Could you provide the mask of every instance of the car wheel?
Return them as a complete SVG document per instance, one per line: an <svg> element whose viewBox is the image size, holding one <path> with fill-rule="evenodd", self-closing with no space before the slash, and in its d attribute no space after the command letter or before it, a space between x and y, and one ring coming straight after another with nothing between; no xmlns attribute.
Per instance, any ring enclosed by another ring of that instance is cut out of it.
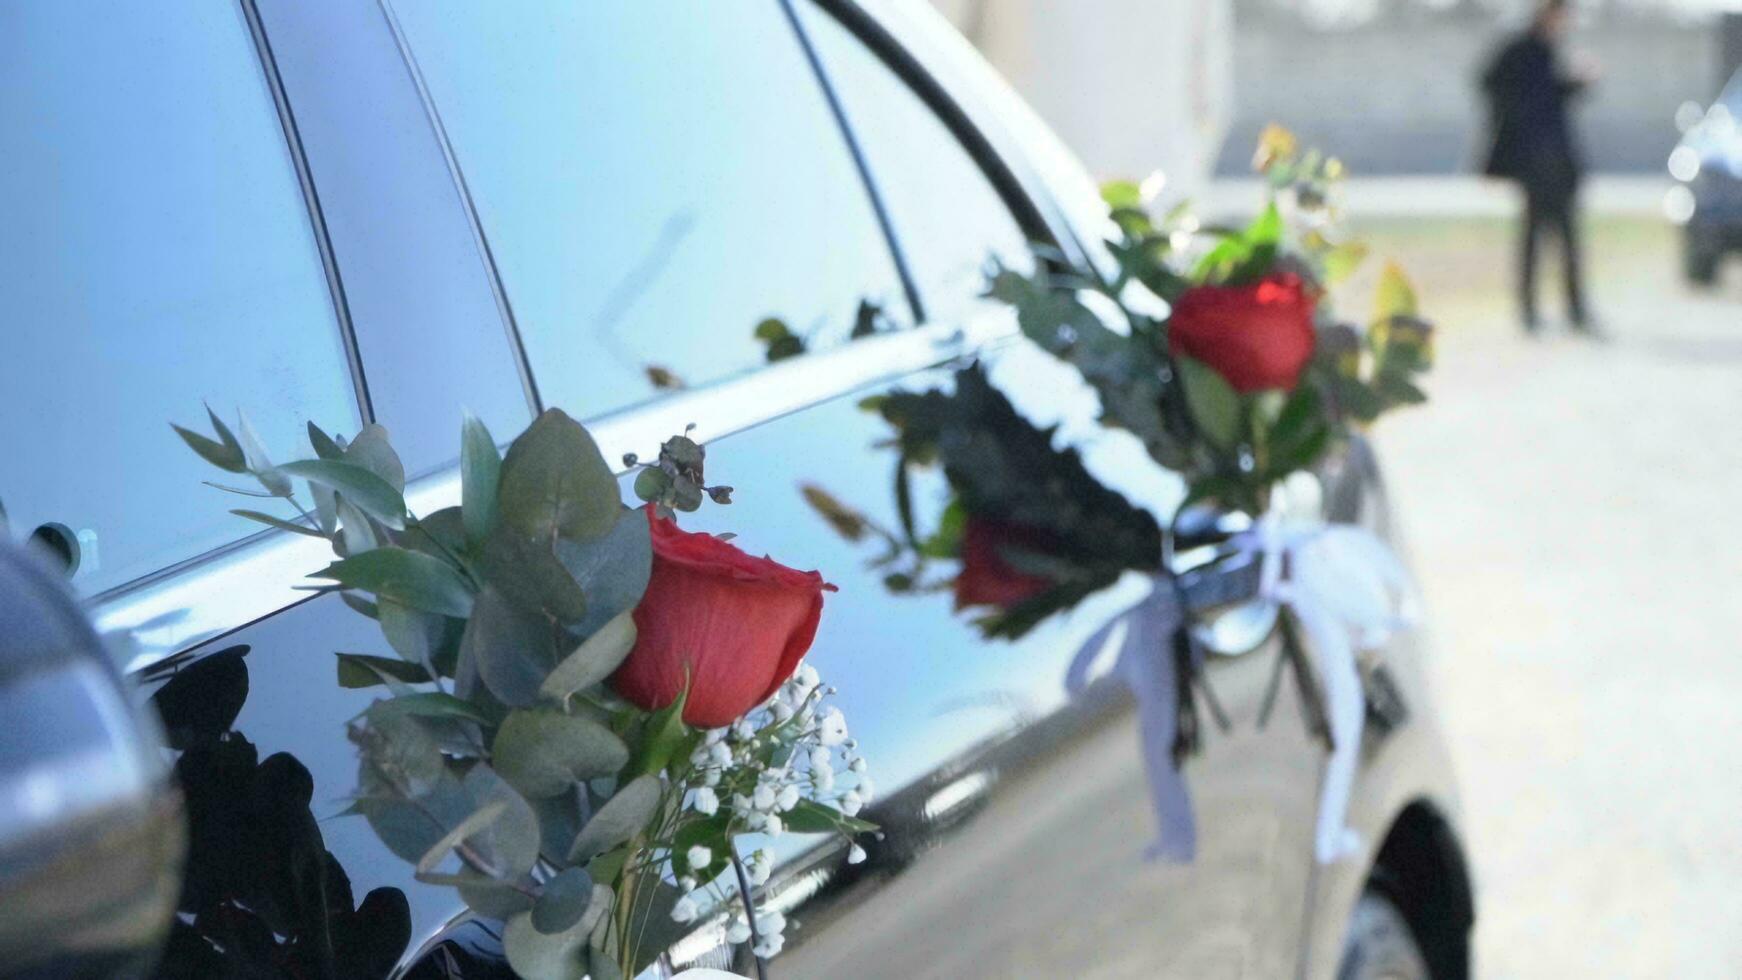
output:
<svg viewBox="0 0 1742 980"><path fill-rule="evenodd" d="M1699 286L1710 286L1716 281L1718 269L1718 256L1713 250L1701 248L1690 241L1686 245L1684 255L1684 268L1687 279L1692 283Z"/></svg>
<svg viewBox="0 0 1742 980"><path fill-rule="evenodd" d="M1352 913L1337 980L1432 980L1432 973L1403 912L1382 892L1369 888L1363 895Z"/></svg>

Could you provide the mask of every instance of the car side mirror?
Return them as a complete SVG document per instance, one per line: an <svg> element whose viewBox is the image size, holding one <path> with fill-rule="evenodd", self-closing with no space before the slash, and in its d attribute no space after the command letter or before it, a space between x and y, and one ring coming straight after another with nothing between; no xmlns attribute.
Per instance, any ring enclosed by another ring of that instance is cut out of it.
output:
<svg viewBox="0 0 1742 980"><path fill-rule="evenodd" d="M176 910L186 843L180 799L168 776L160 728L150 709L132 698L126 681L63 580L40 557L0 539L0 747L0 967L10 977L141 975L150 971Z"/></svg>

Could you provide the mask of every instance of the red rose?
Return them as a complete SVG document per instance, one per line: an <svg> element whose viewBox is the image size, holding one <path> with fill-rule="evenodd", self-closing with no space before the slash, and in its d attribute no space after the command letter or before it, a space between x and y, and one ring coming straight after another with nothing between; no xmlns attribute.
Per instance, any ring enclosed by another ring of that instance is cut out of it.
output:
<svg viewBox="0 0 1742 980"><path fill-rule="evenodd" d="M972 606L991 606L1006 610L1051 588L1054 583L1048 578L1019 571L1008 562L1001 551L1005 546L1043 552L1042 536L1028 528L969 517L965 524L961 549L962 568L954 583L955 605L957 610Z"/></svg>
<svg viewBox="0 0 1742 980"><path fill-rule="evenodd" d="M634 647L609 681L614 690L628 701L650 711L670 704L684 688L687 673L689 689L682 720L695 727L722 727L770 698L793 672L813 641L820 620L823 590L836 591L816 572L801 572L768 559L752 557L729 542L704 533L683 532L673 521L660 519L648 507L654 560L647 590L632 616L639 632Z"/></svg>
<svg viewBox="0 0 1742 980"><path fill-rule="evenodd" d="M1274 389L1292 390L1313 352L1316 335L1313 324L1315 298L1296 273L1282 273L1246 286L1198 286L1188 289L1175 303L1168 327L1171 353L1188 356L1205 364L1243 393Z"/></svg>

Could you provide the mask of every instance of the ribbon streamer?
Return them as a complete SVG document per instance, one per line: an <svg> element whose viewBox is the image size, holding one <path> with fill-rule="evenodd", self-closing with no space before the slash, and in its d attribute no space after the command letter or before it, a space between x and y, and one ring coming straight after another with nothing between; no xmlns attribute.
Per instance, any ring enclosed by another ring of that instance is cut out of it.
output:
<svg viewBox="0 0 1742 980"><path fill-rule="evenodd" d="M1070 695L1078 695L1087 687L1089 670L1115 630L1124 627L1112 671L1132 691L1138 712L1146 774L1158 827L1156 840L1146 849L1145 858L1184 863L1196 857L1196 827L1189 792L1174 759L1173 747L1178 733L1179 692L1172 639L1184 624L1184 613L1171 576L1154 576L1148 596L1098 629L1078 650L1066 671L1065 686Z"/></svg>
<svg viewBox="0 0 1742 980"><path fill-rule="evenodd" d="M1318 862L1330 863L1357 853L1361 841L1346 822L1359 758L1366 707L1356 650L1381 644L1393 633L1412 624L1408 609L1413 591L1407 571L1381 539L1359 526L1310 523L1284 528L1272 513L1251 530L1235 537L1231 542L1241 553L1261 559L1260 598L1292 614L1309 639L1324 691L1332 744L1321 787L1315 830L1315 852Z"/></svg>

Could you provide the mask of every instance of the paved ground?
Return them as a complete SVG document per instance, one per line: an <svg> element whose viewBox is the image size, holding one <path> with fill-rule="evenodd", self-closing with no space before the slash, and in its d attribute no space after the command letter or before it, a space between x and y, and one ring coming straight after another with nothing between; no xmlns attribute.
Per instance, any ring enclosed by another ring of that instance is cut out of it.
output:
<svg viewBox="0 0 1742 980"><path fill-rule="evenodd" d="M1489 217L1369 224L1380 248L1406 261L1443 332L1431 406L1383 422L1378 438L1435 622L1435 674L1452 738L1479 883L1480 977L1742 977L1742 275L1713 293L1692 294L1679 283L1674 239L1660 222L1637 216L1593 221L1592 281L1613 340L1598 345L1556 332L1537 342L1522 339L1513 322L1504 270L1512 248L1505 225Z"/></svg>

